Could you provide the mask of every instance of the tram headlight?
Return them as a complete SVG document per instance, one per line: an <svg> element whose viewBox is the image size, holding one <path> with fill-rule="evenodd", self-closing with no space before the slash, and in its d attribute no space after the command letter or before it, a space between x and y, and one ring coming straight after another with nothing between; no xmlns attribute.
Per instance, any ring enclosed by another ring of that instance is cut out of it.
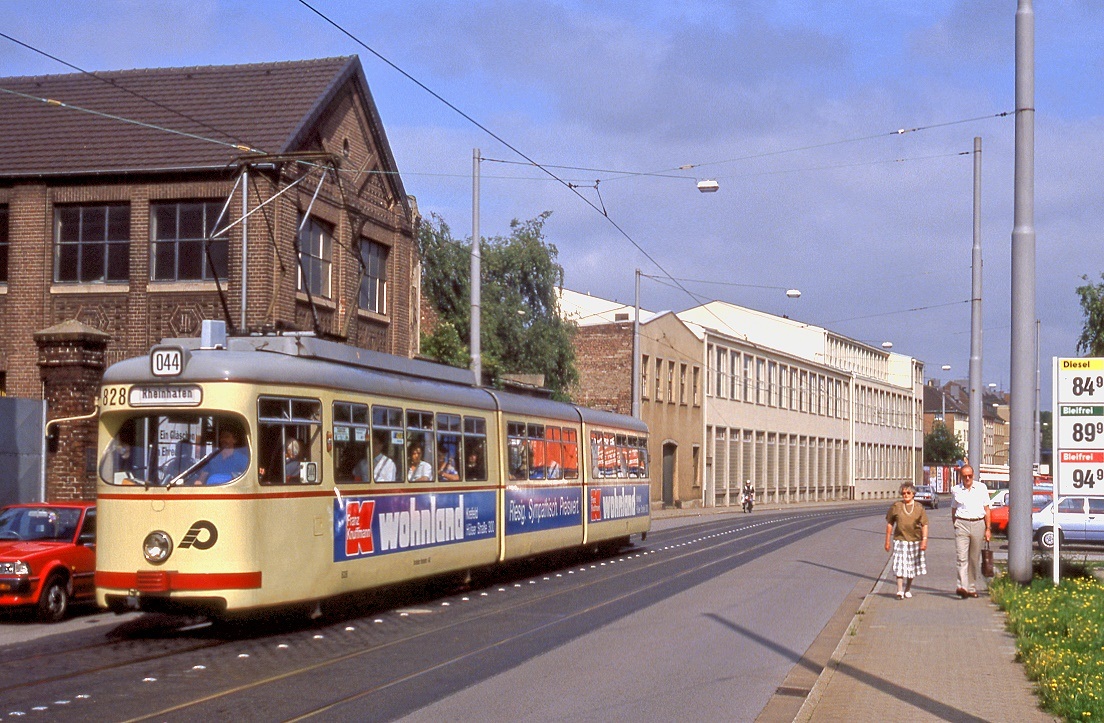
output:
<svg viewBox="0 0 1104 723"><path fill-rule="evenodd" d="M161 564L165 562L171 554L173 546L172 540L167 533L160 531L155 531L148 534L143 543L143 555L147 561L153 564Z"/></svg>

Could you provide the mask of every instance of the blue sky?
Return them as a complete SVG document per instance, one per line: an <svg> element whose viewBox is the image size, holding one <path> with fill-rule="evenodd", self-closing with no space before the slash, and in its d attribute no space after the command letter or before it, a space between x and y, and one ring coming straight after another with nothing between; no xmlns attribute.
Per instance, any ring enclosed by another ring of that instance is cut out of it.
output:
<svg viewBox="0 0 1104 723"><path fill-rule="evenodd" d="M920 4L883 0L749 0L745 2L505 2L346 2L311 0L312 5L530 157L547 164L643 172L701 164L677 178L558 169L659 263L659 269L602 216L568 190L532 169L494 161L521 159L293 0L41 2L7 4L2 31L87 70L221 64L360 54L404 181L423 213L438 213L460 237L470 233L472 148L481 148L483 235L507 234L510 220L552 211L545 231L560 253L568 287L631 303L634 271L717 283L681 282L701 299L719 298L806 321L923 359L931 376L963 378L968 366L973 169L973 137L983 138L984 382L1009 387L1009 260L1012 223L1013 119L992 117L1014 109L1014 0L930 0ZM1104 205L1100 201L1104 160L1104 4L1091 0L1036 0L1036 203L1038 314L1042 324L1042 356L1073 356L1082 320L1075 289L1084 273L1097 282L1104 267ZM0 75L68 73L64 66L0 38ZM680 310L698 302L672 285L646 279L641 286L644 307ZM716 178L720 192L699 195L695 181ZM785 299L784 288L801 288L799 300ZM926 128L898 136L895 129Z"/></svg>

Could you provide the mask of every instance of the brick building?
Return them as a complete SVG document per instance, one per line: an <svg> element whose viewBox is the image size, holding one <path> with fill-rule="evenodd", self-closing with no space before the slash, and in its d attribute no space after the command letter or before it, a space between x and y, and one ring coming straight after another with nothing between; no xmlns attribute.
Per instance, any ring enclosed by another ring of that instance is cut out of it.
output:
<svg viewBox="0 0 1104 723"><path fill-rule="evenodd" d="M97 379L107 364L144 353L163 337L198 335L201 319L223 319L238 333L287 329L308 330L362 347L410 357L417 353L420 274L414 237L417 212L405 192L359 59L355 57L245 65L142 70L0 79L0 394L47 401L49 420L94 413ZM90 496L94 472L87 463L94 419L63 424L61 447L47 459L47 497Z"/></svg>

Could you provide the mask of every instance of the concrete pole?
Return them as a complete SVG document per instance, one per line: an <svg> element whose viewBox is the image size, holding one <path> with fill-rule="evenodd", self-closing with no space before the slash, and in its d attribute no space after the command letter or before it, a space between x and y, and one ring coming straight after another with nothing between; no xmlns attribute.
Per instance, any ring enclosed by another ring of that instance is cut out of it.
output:
<svg viewBox="0 0 1104 723"><path fill-rule="evenodd" d="M1008 558L1010 578L1022 584L1030 583L1032 576L1031 523L1033 431L1033 391L1034 361L1032 352L1036 302L1035 272L1036 240L1034 223L1034 15L1031 0L1019 0L1016 15L1016 111L1015 144L1014 221L1011 250L1011 366L1009 524L1008 529L1009 551Z"/></svg>
<svg viewBox="0 0 1104 723"><path fill-rule="evenodd" d="M241 316L240 327L241 333L246 333L248 329L247 322L247 308L248 248L248 166L244 166L242 176L242 241L241 264L241 297L240 310Z"/></svg>
<svg viewBox="0 0 1104 723"><path fill-rule="evenodd" d="M640 327L639 323L640 309L640 282L641 274L640 269L635 269L635 305L633 323L631 381L631 413L633 417L640 418L640 377L641 373L640 362Z"/></svg>
<svg viewBox="0 0 1104 723"><path fill-rule="evenodd" d="M470 300L471 310L470 335L471 369L476 387L481 386L482 379L481 362L481 255L480 232L480 149L474 148L473 156L472 242L470 272Z"/></svg>
<svg viewBox="0 0 1104 723"><path fill-rule="evenodd" d="M1040 320L1036 319L1035 324L1035 367L1036 375L1034 427L1034 465L1037 470L1041 464L1041 390L1040 386L1041 382L1040 353Z"/></svg>
<svg viewBox="0 0 1104 723"><path fill-rule="evenodd" d="M968 458L971 466L977 472L983 462L984 432L982 370L982 263L981 238L981 175L982 141L980 137L974 137L973 237L972 260L971 329L971 352L969 370L970 399L969 404Z"/></svg>

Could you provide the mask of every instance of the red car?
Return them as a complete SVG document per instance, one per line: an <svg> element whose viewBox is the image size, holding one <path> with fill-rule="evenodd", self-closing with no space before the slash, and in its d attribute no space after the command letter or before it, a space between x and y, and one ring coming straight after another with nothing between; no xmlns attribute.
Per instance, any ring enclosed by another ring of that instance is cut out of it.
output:
<svg viewBox="0 0 1104 723"><path fill-rule="evenodd" d="M1002 496L1004 503L990 508L990 527L993 533L1007 534L1007 529L1009 517L1009 509L1007 505L1007 495ZM1052 487L1033 487L1032 513L1039 511L1050 502L1053 491Z"/></svg>
<svg viewBox="0 0 1104 723"><path fill-rule="evenodd" d="M95 540L95 502L76 501L63 503L38 503L13 505L0 510L0 608L35 606L40 619L46 622L55 622L64 618L71 602L94 600Z"/></svg>

